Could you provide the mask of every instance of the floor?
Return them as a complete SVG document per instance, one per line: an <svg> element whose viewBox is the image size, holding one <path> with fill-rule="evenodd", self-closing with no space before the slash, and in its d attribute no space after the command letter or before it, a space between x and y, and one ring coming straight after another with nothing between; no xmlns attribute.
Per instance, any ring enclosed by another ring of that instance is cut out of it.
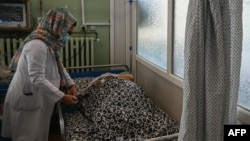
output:
<svg viewBox="0 0 250 141"><path fill-rule="evenodd" d="M59 123L59 119L58 116L54 115L55 116L52 116L50 128L49 134L49 138L48 141L65 141L61 136ZM11 139L7 138L2 138L0 135L0 141L11 141ZM1 122L0 121L0 126L1 127ZM1 129L2 128L0 128L0 133L1 131Z"/></svg>

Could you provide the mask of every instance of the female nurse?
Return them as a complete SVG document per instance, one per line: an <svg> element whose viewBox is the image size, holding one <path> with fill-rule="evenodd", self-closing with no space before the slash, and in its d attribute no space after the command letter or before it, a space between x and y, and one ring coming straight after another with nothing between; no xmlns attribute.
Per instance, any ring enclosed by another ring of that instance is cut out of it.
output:
<svg viewBox="0 0 250 141"><path fill-rule="evenodd" d="M60 50L65 44L76 25L76 19L70 12L63 8L56 8L49 10L45 16L41 18L36 29L28 35L22 43L13 57L9 67L15 70L15 72L8 89L5 100L4 107L2 125L2 131L1 133L3 137L10 137L14 141L47 141L49 133L50 121L53 111L55 105L58 101L62 101L66 105L76 104L78 102L75 96L77 92L73 82L63 65L60 56ZM68 88L67 92L61 91L61 88Z"/></svg>

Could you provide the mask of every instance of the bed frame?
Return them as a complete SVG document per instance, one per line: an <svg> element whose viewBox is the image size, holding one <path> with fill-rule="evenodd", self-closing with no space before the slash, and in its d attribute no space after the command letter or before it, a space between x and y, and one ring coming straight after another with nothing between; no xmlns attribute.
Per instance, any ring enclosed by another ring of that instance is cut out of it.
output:
<svg viewBox="0 0 250 141"><path fill-rule="evenodd" d="M72 78L87 77L96 77L108 72L112 73L116 73L116 74L124 72L130 72L129 69L130 68L126 65L120 64L110 64L106 65L102 65L88 66L72 67L66 68L69 72L69 73ZM56 105L59 117L59 122L61 135L64 140L66 140L65 135L65 126L64 122L62 106L61 107L61 102L58 102ZM145 140L146 141L177 141L178 135L178 133L170 135L169 135ZM103 68L108 68L108 70L103 70ZM83 72L80 70L88 70L84 72ZM101 71L97 69L101 68ZM79 70L75 72L74 71L74 70ZM97 70L97 71L95 70L96 68Z"/></svg>

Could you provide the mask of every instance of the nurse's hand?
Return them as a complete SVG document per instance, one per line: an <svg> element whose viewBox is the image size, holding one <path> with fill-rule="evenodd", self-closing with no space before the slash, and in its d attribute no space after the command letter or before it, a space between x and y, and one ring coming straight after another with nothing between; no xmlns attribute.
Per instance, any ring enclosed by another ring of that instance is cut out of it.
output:
<svg viewBox="0 0 250 141"><path fill-rule="evenodd" d="M66 105L72 105L77 103L78 101L76 96L70 95L64 95L62 99L63 104Z"/></svg>
<svg viewBox="0 0 250 141"><path fill-rule="evenodd" d="M73 86L70 86L68 92L65 94L76 96L77 94L77 90L75 85L71 85Z"/></svg>

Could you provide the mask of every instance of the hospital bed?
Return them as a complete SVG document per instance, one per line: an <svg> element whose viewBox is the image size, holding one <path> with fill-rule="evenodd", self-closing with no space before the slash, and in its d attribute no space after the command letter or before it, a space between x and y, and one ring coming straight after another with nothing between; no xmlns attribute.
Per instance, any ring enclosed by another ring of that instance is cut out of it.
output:
<svg viewBox="0 0 250 141"><path fill-rule="evenodd" d="M170 116L164 112L149 99L141 87L133 81L123 79L119 79L116 77L110 77L104 80L105 76L115 76L118 74L130 74L128 67L126 65L118 64L112 64L110 65L101 65L93 66L73 67L67 68L75 82L78 93L77 97L79 101L78 104L70 106L66 106L59 102L55 105L58 111L60 128L61 134L65 141L105 140L124 141L130 140L131 141L143 140L148 141L174 141L178 139L179 123ZM95 86L97 81L102 82L101 85Z"/></svg>

